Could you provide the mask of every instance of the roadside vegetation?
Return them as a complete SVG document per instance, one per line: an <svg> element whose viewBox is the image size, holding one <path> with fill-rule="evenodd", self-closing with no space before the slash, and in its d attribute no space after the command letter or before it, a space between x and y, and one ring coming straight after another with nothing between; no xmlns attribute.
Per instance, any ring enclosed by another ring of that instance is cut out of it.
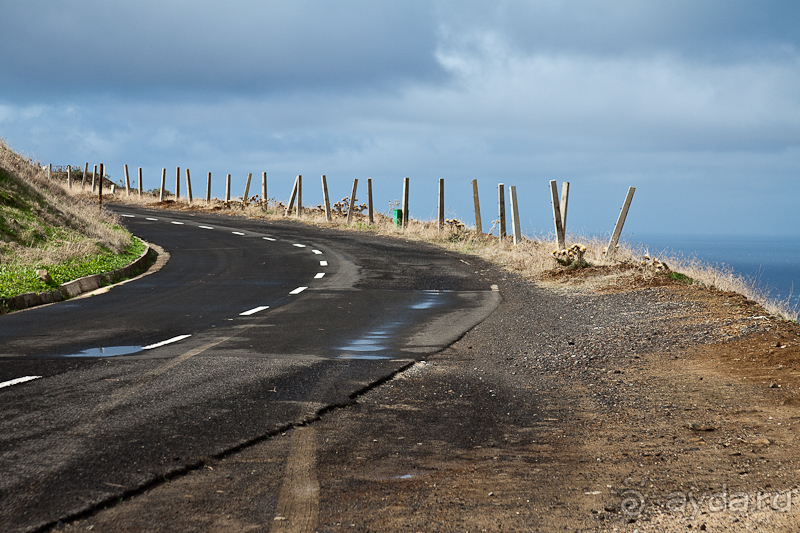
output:
<svg viewBox="0 0 800 533"><path fill-rule="evenodd" d="M629 290L637 287L673 284L688 285L738 293L760 304L771 314L797 322L800 312L787 300L776 300L756 280L745 277L724 265L712 265L695 258L689 258L657 252L621 242L611 257L605 255L607 240L594 236L567 234L567 250L555 250L553 234L524 237L516 246L510 236L500 239L497 235L497 221L493 221L490 233L479 234L457 219L448 220L441 230L435 221L410 220L406 228L397 228L390 213L374 213L374 223L368 224L365 204L357 205L350 225L346 227L348 197L332 204L333 221L327 223L322 205L303 208L302 222L315 225L332 226L433 243L455 252L477 255L537 282L550 283L594 290ZM208 211L223 211L227 214L271 220L296 219L296 211L287 216L287 205L271 198L264 202L255 196L244 202L239 198L228 203L215 199L208 203L203 199L188 203L186 198L175 200L171 194L166 201L158 202L158 190L145 193L140 197L133 189L128 197L123 187L118 187L114 200L155 208ZM90 194L76 186L71 191L73 195L88 199Z"/></svg>
<svg viewBox="0 0 800 533"><path fill-rule="evenodd" d="M108 211L100 211L97 205L68 194L59 182L47 179L47 173L35 162L13 151L4 141L0 139L0 299L23 293L45 291L82 276L106 272L129 263L143 252L144 245L121 226L117 217ZM46 270L49 276L38 276L36 270Z"/></svg>

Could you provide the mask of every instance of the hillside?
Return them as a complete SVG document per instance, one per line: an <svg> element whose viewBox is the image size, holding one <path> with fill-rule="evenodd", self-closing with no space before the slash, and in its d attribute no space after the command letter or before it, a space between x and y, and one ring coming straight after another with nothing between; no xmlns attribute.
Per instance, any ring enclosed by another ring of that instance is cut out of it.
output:
<svg viewBox="0 0 800 533"><path fill-rule="evenodd" d="M42 291L80 276L104 271L126 260L142 246L120 224L115 215L98 209L97 205L68 196L58 183L48 182L46 174L39 165L12 150L4 141L0 140L0 299L24 292ZM48 283L36 276L36 269L47 269L52 278Z"/></svg>

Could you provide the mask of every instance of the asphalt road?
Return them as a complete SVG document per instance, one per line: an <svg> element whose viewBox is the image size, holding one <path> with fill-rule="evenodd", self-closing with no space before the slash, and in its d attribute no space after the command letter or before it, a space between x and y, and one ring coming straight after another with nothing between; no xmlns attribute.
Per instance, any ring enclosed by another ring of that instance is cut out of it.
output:
<svg viewBox="0 0 800 533"><path fill-rule="evenodd" d="M159 271L94 295L0 317L0 531L33 531L76 516L202 464L204 458L217 457L318 417L323 411L350 403L356 394L452 343L496 308L501 298L481 275L483 264L418 243L330 229L187 212L155 211L115 206L132 233L165 249L171 258Z"/></svg>

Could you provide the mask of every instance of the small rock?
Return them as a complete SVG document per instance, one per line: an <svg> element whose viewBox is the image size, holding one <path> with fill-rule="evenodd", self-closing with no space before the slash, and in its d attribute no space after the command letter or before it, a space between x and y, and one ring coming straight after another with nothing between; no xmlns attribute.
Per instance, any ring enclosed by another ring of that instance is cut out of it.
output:
<svg viewBox="0 0 800 533"><path fill-rule="evenodd" d="M49 284L52 280L52 279L47 270L41 269L40 270L36 270L36 274L38 278L44 282Z"/></svg>
<svg viewBox="0 0 800 533"><path fill-rule="evenodd" d="M781 386L774 382L770 382L769 384L769 388L778 388Z"/></svg>
<svg viewBox="0 0 800 533"><path fill-rule="evenodd" d="M760 439L755 439L752 443L753 445L766 446L770 445L771 441L767 438L758 438Z"/></svg>

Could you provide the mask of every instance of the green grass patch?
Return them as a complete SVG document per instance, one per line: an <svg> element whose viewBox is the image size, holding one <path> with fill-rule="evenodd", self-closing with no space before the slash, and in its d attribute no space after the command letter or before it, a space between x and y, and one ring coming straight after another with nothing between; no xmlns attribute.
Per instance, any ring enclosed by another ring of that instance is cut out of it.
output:
<svg viewBox="0 0 800 533"><path fill-rule="evenodd" d="M7 298L30 292L44 292L55 288L64 283L89 275L104 273L126 266L138 258L144 251L146 247L140 240L131 237L131 242L120 254L105 251L53 265L47 264L28 266L0 265L0 298ZM47 284L36 276L36 269L46 269L51 277L51 282Z"/></svg>
<svg viewBox="0 0 800 533"><path fill-rule="evenodd" d="M671 279L688 285L693 283L694 281L693 279L683 274L676 272L671 272L669 278Z"/></svg>

